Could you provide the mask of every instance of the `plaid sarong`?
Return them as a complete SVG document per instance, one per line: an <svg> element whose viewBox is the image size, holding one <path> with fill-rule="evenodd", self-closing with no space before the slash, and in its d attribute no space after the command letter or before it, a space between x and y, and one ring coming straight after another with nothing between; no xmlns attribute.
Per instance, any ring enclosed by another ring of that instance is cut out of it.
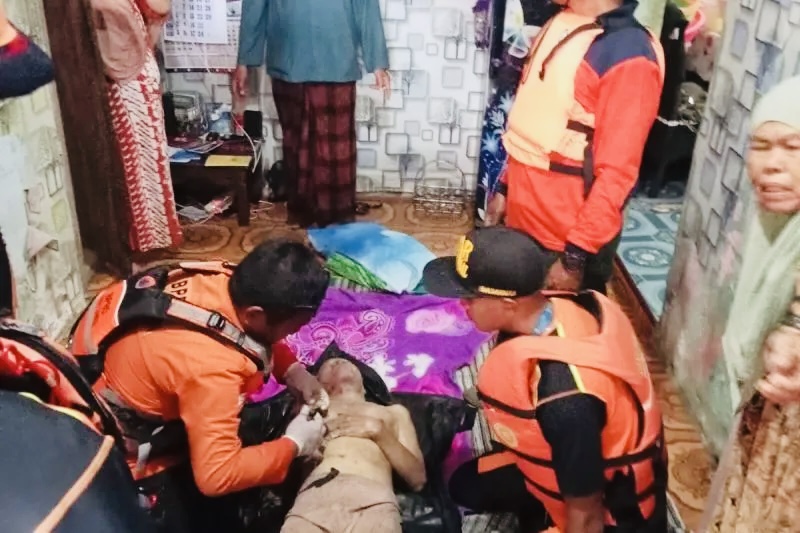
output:
<svg viewBox="0 0 800 533"><path fill-rule="evenodd" d="M355 104L356 98L355 83L291 83L273 78L272 83L274 97L283 134L283 157L287 180L288 209L291 222L297 222L303 225L317 224L321 227L329 224L353 221L355 213L356 155Z"/></svg>

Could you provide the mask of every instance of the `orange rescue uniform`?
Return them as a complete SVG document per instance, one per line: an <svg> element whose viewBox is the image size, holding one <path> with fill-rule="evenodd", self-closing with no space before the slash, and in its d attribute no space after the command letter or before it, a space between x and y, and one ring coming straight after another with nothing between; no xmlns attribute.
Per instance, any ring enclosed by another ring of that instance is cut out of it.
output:
<svg viewBox="0 0 800 533"><path fill-rule="evenodd" d="M194 477L199 489L207 496L220 495L262 485L276 484L283 481L296 454L296 445L287 437L250 447L243 447L238 435L239 415L247 394L254 392L264 383L264 375L242 352L207 335L178 326L161 326L153 329L141 328L112 343L107 350L103 376L95 387L108 386L136 411L161 418L166 421L182 419L188 433L190 457ZM170 280L164 292L200 307L216 311L236 327L241 328L228 292L229 275L224 273L210 274L187 274ZM287 346L279 344L272 348L275 375L280 379L295 360ZM162 469L172 462L166 458L152 458L140 477L145 477ZM136 461L133 457L130 461L132 469Z"/></svg>
<svg viewBox="0 0 800 533"><path fill-rule="evenodd" d="M479 465L482 470L490 470L511 462L515 463L525 478L529 491L541 502L557 527L563 531L567 522L565 505L552 464L552 451L536 420L536 407L569 394L590 394L605 403L608 419L601 436L607 487L625 477L636 489L622 505L637 505L646 520L656 512L658 492L666 490L666 451L662 438L662 422L660 410L645 361L630 323L620 308L605 297L596 293L585 293L577 298L551 297L558 336L525 336L506 341L493 349L479 373L478 390L489 426L495 438L508 450L503 456L490 455ZM568 364L577 386L577 390L548 398L537 398L540 375L539 360L559 361ZM607 511L605 524L616 525L613 497L608 493L603 495ZM597 313L590 313L575 301L591 295Z"/></svg>
<svg viewBox="0 0 800 533"><path fill-rule="evenodd" d="M595 254L621 231L623 207L637 180L645 142L656 116L664 78L663 55L660 43L632 17L636 3L625 1L623 5L595 19L580 16L567 9L558 14L542 29L533 46L511 109L503 142L509 157L506 169L501 175L498 191L507 193L506 222L508 226L525 231L549 250L561 252L568 248L583 255Z"/></svg>

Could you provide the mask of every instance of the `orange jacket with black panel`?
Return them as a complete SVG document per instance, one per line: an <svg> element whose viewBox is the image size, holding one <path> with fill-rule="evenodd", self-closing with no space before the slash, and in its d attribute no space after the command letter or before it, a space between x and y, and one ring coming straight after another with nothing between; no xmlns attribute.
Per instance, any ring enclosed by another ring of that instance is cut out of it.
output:
<svg viewBox="0 0 800 533"><path fill-rule="evenodd" d="M566 9L546 24L535 40L511 109L503 142L509 156L506 169L501 176L497 191L507 193L506 224L529 234L548 249L561 252L566 249L584 258L597 252L621 231L623 208L637 180L645 142L657 114L664 74L663 52L657 38L634 19L635 1L627 0L621 6L594 19L580 16Z"/></svg>
<svg viewBox="0 0 800 533"><path fill-rule="evenodd" d="M556 526L563 531L566 524L566 508L552 464L552 451L536 420L536 407L569 394L589 394L604 402L608 416L601 438L607 484L604 499L607 525L618 525L619 516L630 516L630 509L638 506L642 520L647 520L657 512L663 511L663 499L666 488L666 450L662 437L662 417L645 360L630 322L619 307L604 296L591 292L575 296L551 295L557 336L525 336L506 341L493 349L479 372L478 391L489 426L495 439L506 448L506 461L515 463L524 476L529 491L542 502ZM538 363L541 359L568 363L577 387L575 391L559 394L552 398L536 398L540 375ZM499 458L486 459L495 463Z"/></svg>
<svg viewBox="0 0 800 533"><path fill-rule="evenodd" d="M296 453L296 445L286 437L254 446L244 447L238 435L240 413L246 397L262 386L270 369L279 381L296 359L287 345L280 343L273 346L270 354L242 332L228 289L232 265L217 262L181 263L178 267L138 276L111 286L100 293L74 327L70 346L77 359L99 364L102 373L94 384L95 389L112 403L135 412L145 421L182 421L188 440L189 455L195 480L200 490L210 496L226 494L252 487L282 482ZM157 473L175 462L175 456L144 458L131 455L129 461L135 476L141 478Z"/></svg>

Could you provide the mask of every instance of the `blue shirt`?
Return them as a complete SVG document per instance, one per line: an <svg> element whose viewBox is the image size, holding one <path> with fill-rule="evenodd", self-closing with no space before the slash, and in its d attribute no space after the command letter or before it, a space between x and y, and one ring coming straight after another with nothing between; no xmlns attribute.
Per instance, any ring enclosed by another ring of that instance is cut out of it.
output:
<svg viewBox="0 0 800 533"><path fill-rule="evenodd" d="M553 321L554 315L553 305L549 302L547 302L544 309L540 315L532 335L539 336L543 335L546 330L550 327Z"/></svg>
<svg viewBox="0 0 800 533"><path fill-rule="evenodd" d="M362 79L359 54L367 72L388 68L388 54L378 0L243 0L238 59L238 65L261 66L266 62L267 72L271 77L294 83L311 82L352 82Z"/></svg>

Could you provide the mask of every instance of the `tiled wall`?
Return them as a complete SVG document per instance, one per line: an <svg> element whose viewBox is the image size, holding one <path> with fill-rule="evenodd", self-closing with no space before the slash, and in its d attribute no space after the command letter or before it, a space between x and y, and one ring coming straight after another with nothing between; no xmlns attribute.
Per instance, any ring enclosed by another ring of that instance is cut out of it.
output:
<svg viewBox="0 0 800 533"><path fill-rule="evenodd" d="M12 260L18 293L19 318L42 328L53 336L58 336L68 327L85 304L84 291L83 260L78 231L55 86L51 84L26 97L0 101L0 217L0 225L7 242ZM47 35L41 0L4 0L11 22L47 50Z"/></svg>
<svg viewBox="0 0 800 533"><path fill-rule="evenodd" d="M483 119L488 53L475 47L472 2L468 0L380 0L389 52L393 88L390 98L384 100L379 93L368 87L374 82L370 73L359 83L357 108L358 136L358 187L360 191L412 191L415 177L426 164L425 176L454 178L459 185L459 179L447 164L435 164L439 160L454 164L463 172L468 191L475 190L480 134ZM169 86L174 90L197 90L218 103L230 102L229 78L226 74L170 73ZM259 85L260 107L264 114L268 161L273 162L281 158L281 133L268 79L266 75Z"/></svg>
<svg viewBox="0 0 800 533"><path fill-rule="evenodd" d="M738 268L743 220L747 219L751 191L744 164L749 115L757 98L777 81L800 72L800 1L731 0L727 7L724 32L701 131L696 144L693 167L677 240L676 255L670 274L666 306L661 325L662 343L676 376L699 418L707 438L715 451L722 448L739 395L731 365L723 359L720 342L731 301Z"/></svg>

